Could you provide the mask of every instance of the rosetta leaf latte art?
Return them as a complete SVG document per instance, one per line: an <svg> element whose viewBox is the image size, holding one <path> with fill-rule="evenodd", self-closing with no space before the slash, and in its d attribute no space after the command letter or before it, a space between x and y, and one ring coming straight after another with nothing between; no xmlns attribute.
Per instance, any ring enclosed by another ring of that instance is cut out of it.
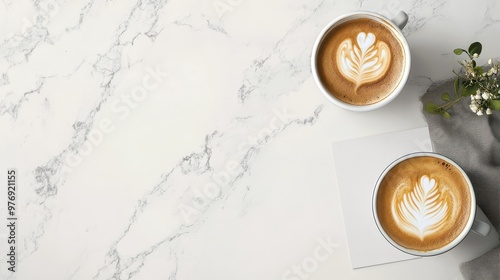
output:
<svg viewBox="0 0 500 280"><path fill-rule="evenodd" d="M449 207L447 202L442 194L439 190L438 185L435 179L430 179L427 175L423 175L411 191L405 194L399 199L393 200L392 207L392 213L396 221L401 228L408 233L417 237L422 240L427 236L439 231L444 225L448 215Z"/></svg>
<svg viewBox="0 0 500 280"><path fill-rule="evenodd" d="M356 85L356 89L363 84L375 81L382 77L388 70L391 57L390 49L386 43L382 41L377 41L376 36L372 33L360 32L357 36L355 45L350 38L345 39L339 46L336 57L340 72L346 79L352 82Z"/></svg>

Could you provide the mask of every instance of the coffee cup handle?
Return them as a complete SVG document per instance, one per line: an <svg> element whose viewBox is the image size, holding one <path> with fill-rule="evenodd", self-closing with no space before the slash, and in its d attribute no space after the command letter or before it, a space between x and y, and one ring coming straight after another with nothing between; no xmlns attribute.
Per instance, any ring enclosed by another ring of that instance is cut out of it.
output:
<svg viewBox="0 0 500 280"><path fill-rule="evenodd" d="M402 30L406 25L408 21L408 16L404 11L400 11L399 13L394 16L391 20L392 22Z"/></svg>
<svg viewBox="0 0 500 280"><path fill-rule="evenodd" d="M472 231L482 236L486 236L490 233L491 227L489 224L481 220L477 219L475 219L471 228Z"/></svg>

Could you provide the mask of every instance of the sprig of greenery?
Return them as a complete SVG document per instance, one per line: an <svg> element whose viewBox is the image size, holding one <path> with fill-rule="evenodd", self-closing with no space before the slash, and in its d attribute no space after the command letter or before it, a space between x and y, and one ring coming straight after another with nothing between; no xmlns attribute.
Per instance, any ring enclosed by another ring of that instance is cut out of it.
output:
<svg viewBox="0 0 500 280"><path fill-rule="evenodd" d="M464 98L470 97L471 102L470 109L478 115L491 114L493 110L500 110L500 63L493 64L492 58L488 60L488 66L477 66L476 60L482 52L482 46L480 42L473 42L467 50L460 48L455 49L453 52L459 56L465 53L469 60L459 60L458 62L462 67L464 71L460 73L452 72L457 76L454 83L454 94L452 95L446 92L441 94L442 104L436 104L432 102L428 102L425 106L426 111L433 114L439 114L445 118L451 118L450 108Z"/></svg>

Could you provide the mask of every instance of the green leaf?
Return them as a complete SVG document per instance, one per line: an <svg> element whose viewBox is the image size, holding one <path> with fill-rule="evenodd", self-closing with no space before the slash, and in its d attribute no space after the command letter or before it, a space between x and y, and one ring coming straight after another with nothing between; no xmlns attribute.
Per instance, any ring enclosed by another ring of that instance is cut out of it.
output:
<svg viewBox="0 0 500 280"><path fill-rule="evenodd" d="M464 52L466 52L464 49L458 48L453 51L456 55L460 55Z"/></svg>
<svg viewBox="0 0 500 280"><path fill-rule="evenodd" d="M426 111L432 114L436 114L440 112L440 111L439 107L434 103L431 102L427 103L425 107Z"/></svg>
<svg viewBox="0 0 500 280"><path fill-rule="evenodd" d="M469 96L475 94L477 93L475 92L479 89L479 85L477 84L470 85L465 84L462 88L462 96Z"/></svg>
<svg viewBox="0 0 500 280"><path fill-rule="evenodd" d="M441 99L444 101L450 101L451 99L449 94L445 92L445 94L444 92L441 96Z"/></svg>
<svg viewBox="0 0 500 280"><path fill-rule="evenodd" d="M472 60L472 65L475 69L476 67L476 61L474 60Z"/></svg>
<svg viewBox="0 0 500 280"><path fill-rule="evenodd" d="M500 100L489 100L488 103L488 107L494 110L496 110L500 111Z"/></svg>
<svg viewBox="0 0 500 280"><path fill-rule="evenodd" d="M449 119L451 118L451 116L449 112L443 110L443 111L440 112L440 113L444 118Z"/></svg>
<svg viewBox="0 0 500 280"><path fill-rule="evenodd" d="M470 55L473 55L477 53L477 55L480 55L482 50L482 46L480 42L474 42L469 46L469 50L468 50Z"/></svg>
<svg viewBox="0 0 500 280"><path fill-rule="evenodd" d="M475 71L477 75L482 75L483 73L483 68L479 66L475 67L474 66L474 71Z"/></svg>
<svg viewBox="0 0 500 280"><path fill-rule="evenodd" d="M457 96L459 95L460 79L460 77L457 77L454 84L454 89Z"/></svg>

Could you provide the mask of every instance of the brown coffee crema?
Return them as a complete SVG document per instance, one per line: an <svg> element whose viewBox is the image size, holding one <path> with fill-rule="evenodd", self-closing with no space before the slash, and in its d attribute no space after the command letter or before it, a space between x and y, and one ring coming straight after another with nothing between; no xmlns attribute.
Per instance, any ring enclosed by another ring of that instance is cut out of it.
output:
<svg viewBox="0 0 500 280"><path fill-rule="evenodd" d="M334 27L326 34L321 43L317 55L317 71L322 84L335 98L352 105L367 105L376 103L384 99L391 94L400 83L404 73L406 64L405 53L402 42L398 38L393 28L382 20L373 19L368 17L350 19Z"/></svg>
<svg viewBox="0 0 500 280"><path fill-rule="evenodd" d="M471 207L471 195L467 181L459 170L447 161L430 156L420 156L407 159L395 165L384 177L381 181L377 195L376 206L379 221L382 228L393 241L405 248L425 252L442 248L456 239L468 224Z"/></svg>

